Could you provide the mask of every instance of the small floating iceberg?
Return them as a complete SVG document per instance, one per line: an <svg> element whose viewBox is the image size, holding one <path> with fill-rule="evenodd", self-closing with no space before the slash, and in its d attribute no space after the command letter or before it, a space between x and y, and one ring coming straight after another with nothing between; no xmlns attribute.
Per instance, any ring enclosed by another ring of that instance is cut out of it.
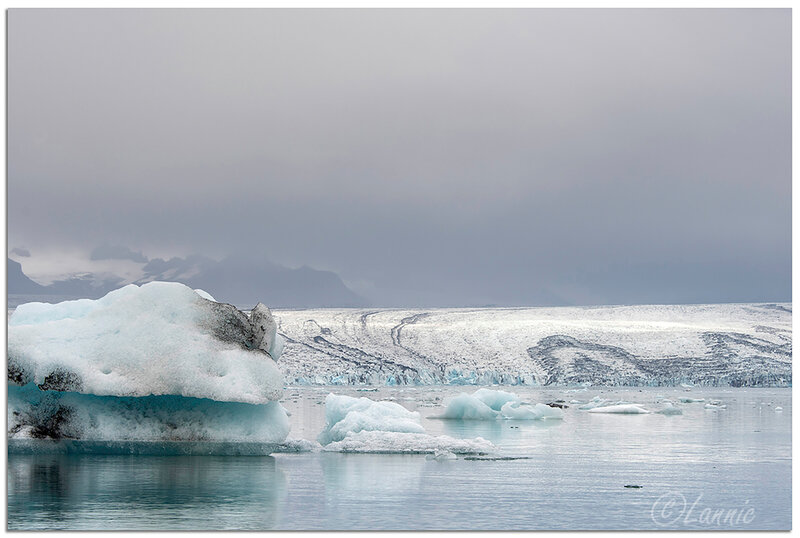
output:
<svg viewBox="0 0 800 538"><path fill-rule="evenodd" d="M421 433L366 431L349 434L342 440L333 442L324 446L323 451L351 453L406 454L434 454L446 452L454 454L460 454L483 455L496 452L496 447L490 442L480 437L473 439L457 439L447 436L437 436Z"/></svg>
<svg viewBox="0 0 800 538"><path fill-rule="evenodd" d="M507 392L487 389L480 389L472 394L462 393L450 400L443 414L438 418L468 420L494 420L498 419L529 420L558 419L563 418L563 413L561 409L538 403L534 405L522 402L516 394Z"/></svg>
<svg viewBox="0 0 800 538"><path fill-rule="evenodd" d="M599 413L622 414L648 414L651 412L637 404L620 404L616 405L612 405L596 407L588 410L589 413Z"/></svg>
<svg viewBox="0 0 800 538"><path fill-rule="evenodd" d="M283 380L276 363L284 346L271 313L264 305L257 305L249 317L231 305L214 302L205 294L178 283L154 282L140 286L130 285L111 292L101 299L69 301L56 304L28 303L18 307L8 321L8 440L46 440L38 446L74 452L91 445L93 452L102 451L103 442L110 452L147 453L148 445L161 454L173 443L194 443L177 446L176 453L186 453L188 446L196 446L198 453L215 453L213 443L221 443L226 453L233 443L261 443L261 449L248 448L246 453L269 453L270 447L283 441L290 430L286 412L277 401L283 393ZM34 446L38 443L26 442L18 446Z"/></svg>
<svg viewBox="0 0 800 538"><path fill-rule="evenodd" d="M631 403L627 401L621 400L616 401L602 398L600 396L596 396L588 402L577 408L580 410L589 410L594 409L600 407L606 407L622 405L627 405Z"/></svg>
<svg viewBox="0 0 800 538"><path fill-rule="evenodd" d="M496 448L491 443L481 438L471 439L457 439L447 436L434 436L426 433L420 422L421 418L419 413L410 411L397 403L385 401L374 401L364 397L357 398L341 395L329 394L325 399L326 413L326 425L317 438L325 451L367 453L398 453L431 454L446 451L455 454L482 454L493 452Z"/></svg>
<svg viewBox="0 0 800 538"><path fill-rule="evenodd" d="M674 415L682 415L683 413L681 409L675 406L672 402L668 401L663 401L664 406L662 409L655 411L655 413L669 416Z"/></svg>
<svg viewBox="0 0 800 538"><path fill-rule="evenodd" d="M420 422L420 414L408 410L399 404L387 401L374 401L365 397L355 398L343 395L336 395L331 393L325 398L326 420L325 427L318 437L319 444L325 445L345 439L348 435L366 431L396 432L409 433L424 433L425 431Z"/></svg>
<svg viewBox="0 0 800 538"><path fill-rule="evenodd" d="M564 413L560 408L556 408L540 403L533 405L515 402L507 402L501 409L501 418L517 420L534 420L563 419Z"/></svg>
<svg viewBox="0 0 800 538"><path fill-rule="evenodd" d="M472 394L461 393L449 402L441 418L468 420L493 420L499 417L503 406L509 403L519 403L518 395L512 393L487 389L480 389Z"/></svg>

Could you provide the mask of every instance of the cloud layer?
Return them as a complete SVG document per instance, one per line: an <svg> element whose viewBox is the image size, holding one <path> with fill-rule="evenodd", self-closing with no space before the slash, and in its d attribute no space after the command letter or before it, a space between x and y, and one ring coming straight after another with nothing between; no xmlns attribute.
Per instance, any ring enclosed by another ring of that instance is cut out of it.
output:
<svg viewBox="0 0 800 538"><path fill-rule="evenodd" d="M8 13L8 166L9 242L39 252L69 245L89 251L101 244L125 245L150 257L195 252L214 257L252 249L278 263L333 270L377 305L436 305L755 301L791 300L791 14L783 10L17 10Z"/></svg>

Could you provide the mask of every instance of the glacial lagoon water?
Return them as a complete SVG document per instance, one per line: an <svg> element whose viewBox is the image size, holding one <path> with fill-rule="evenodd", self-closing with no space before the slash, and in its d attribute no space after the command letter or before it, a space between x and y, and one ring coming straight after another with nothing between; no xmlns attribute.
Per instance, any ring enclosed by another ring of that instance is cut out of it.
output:
<svg viewBox="0 0 800 538"><path fill-rule="evenodd" d="M499 447L493 459L438 460L422 455L348 454L324 452L278 453L267 457L8 455L8 529L129 530L227 529L255 530L438 529L671 529L791 529L791 389L727 388L582 388L493 387L518 393L526 402L588 400L594 396L639 403L658 410L658 399L688 397L720 400L725 408L706 409L704 403L681 404L682 416L592 414L570 405L563 421L456 421L431 418L443 412L443 402L460 391L472 392L475 387L433 387L361 389L354 387L288 387L282 403L291 412L292 438L315 439L324 424L324 398L329 392L394 401L421 413L427 432L461 438L485 437Z"/></svg>

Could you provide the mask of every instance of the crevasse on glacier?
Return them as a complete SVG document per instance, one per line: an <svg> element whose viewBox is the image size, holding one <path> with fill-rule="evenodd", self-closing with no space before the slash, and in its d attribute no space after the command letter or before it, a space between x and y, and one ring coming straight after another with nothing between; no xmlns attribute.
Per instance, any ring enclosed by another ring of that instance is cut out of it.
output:
<svg viewBox="0 0 800 538"><path fill-rule="evenodd" d="M31 303L19 306L8 321L8 436L12 440L67 439L105 443L125 451L142 450L140 444L173 442L262 444L261 452L269 451L269 445L282 442L290 432L286 411L277 402L283 391L282 375L276 365L283 343L270 310L259 304L248 316L231 305L214 302L209 295L176 283L153 282L142 286L128 285L97 300L69 301L57 304ZM210 447L197 445L204 454Z"/></svg>
<svg viewBox="0 0 800 538"><path fill-rule="evenodd" d="M289 384L345 385L350 384L399 385L447 384L452 385L627 385L631 386L676 385L688 382L699 385L754 386L791 386L791 304L721 304L717 305L670 305L591 307L476 309L435 309L430 311L335 309L276 311L279 331L288 341L280 365Z"/></svg>

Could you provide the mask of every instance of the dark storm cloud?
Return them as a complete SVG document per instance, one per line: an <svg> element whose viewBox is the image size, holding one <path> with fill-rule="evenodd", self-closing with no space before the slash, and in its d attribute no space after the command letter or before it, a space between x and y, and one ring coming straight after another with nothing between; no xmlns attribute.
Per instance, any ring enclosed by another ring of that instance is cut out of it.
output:
<svg viewBox="0 0 800 538"><path fill-rule="evenodd" d="M254 248L279 263L335 270L377 304L526 304L791 300L791 15L789 10L693 10L205 10L11 10L9 14L8 70L9 241L43 248L70 243L90 250L100 243L127 245L148 255L170 249L216 256Z"/></svg>

